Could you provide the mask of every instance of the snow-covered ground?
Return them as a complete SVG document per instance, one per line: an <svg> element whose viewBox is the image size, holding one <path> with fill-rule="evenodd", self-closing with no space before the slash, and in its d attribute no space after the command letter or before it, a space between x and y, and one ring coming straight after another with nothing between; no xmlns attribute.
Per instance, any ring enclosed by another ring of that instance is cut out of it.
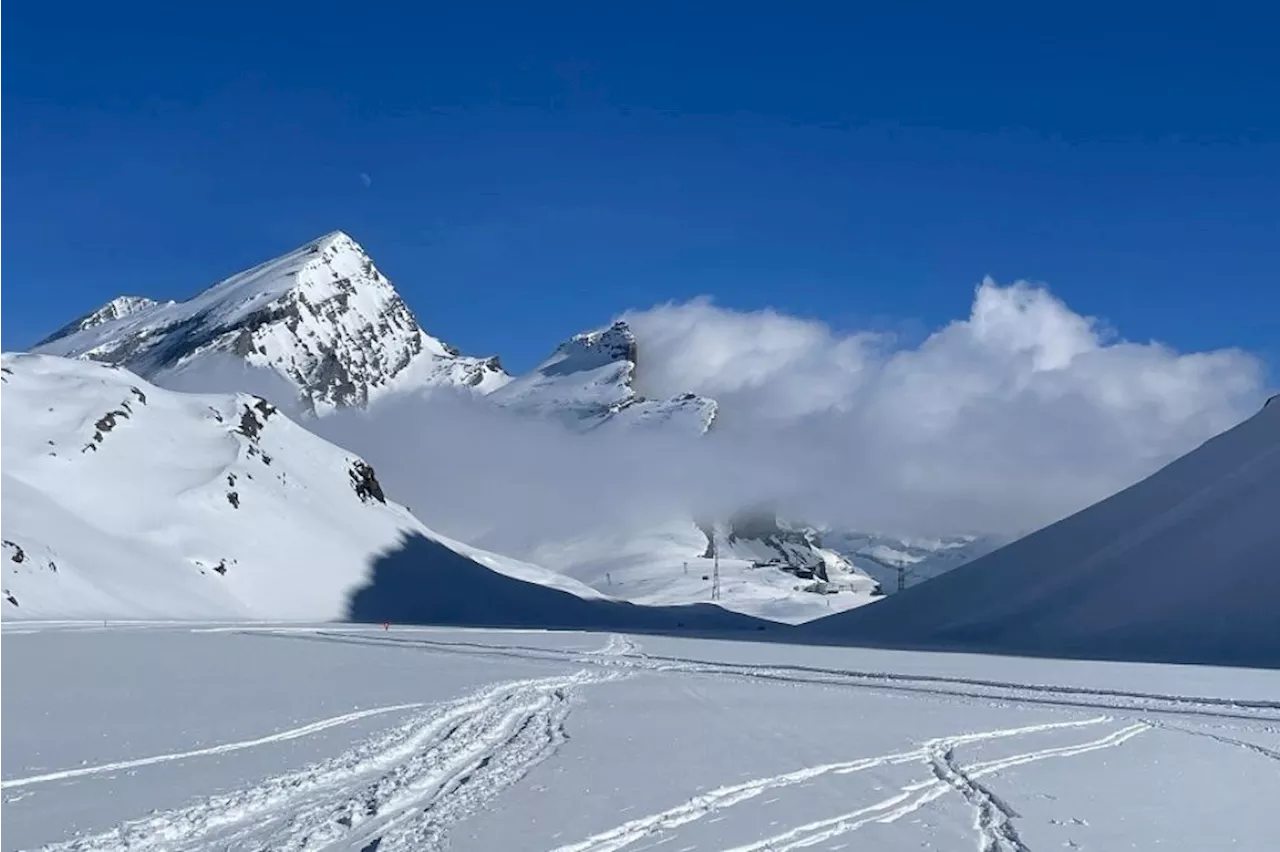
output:
<svg viewBox="0 0 1280 852"><path fill-rule="evenodd" d="M1 607L6 618L268 618L331 619L345 617L353 595L369 583L373 563L411 535L443 545L442 557L456 557L515 579L592 600L603 597L586 586L539 567L479 550L434 534L402 507L386 500L373 470L361 459L311 434L261 399L246 395L186 394L163 390L120 368L48 355L3 355L3 517Z"/></svg>
<svg viewBox="0 0 1280 852"><path fill-rule="evenodd" d="M457 850L825 850L1274 849L1273 805L1280 792L1280 671L1107 664L614 635L335 625L25 624L3 625L3 848L7 850L244 849Z"/></svg>
<svg viewBox="0 0 1280 852"><path fill-rule="evenodd" d="M548 542L530 550L528 559L608 595L645 605L668 605L711 600L713 559L707 557L708 537L691 521L677 519L664 524L652 524L638 530L599 531L562 542ZM877 601L875 580L849 569L848 563L830 554L845 570L831 569L830 594L809 591L816 586L812 577L804 579L777 566L758 564L780 556L757 539L743 539L730 543L722 537L717 540L721 550L719 604L729 610L785 623L800 623ZM811 557L824 551L812 546L807 551Z"/></svg>

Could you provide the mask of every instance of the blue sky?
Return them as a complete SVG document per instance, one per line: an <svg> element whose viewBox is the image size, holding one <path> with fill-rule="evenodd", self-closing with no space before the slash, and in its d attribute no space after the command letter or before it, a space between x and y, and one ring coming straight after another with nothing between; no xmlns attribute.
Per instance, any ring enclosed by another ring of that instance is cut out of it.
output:
<svg viewBox="0 0 1280 852"><path fill-rule="evenodd" d="M20 350L67 320L121 293L175 298L336 227L352 233L396 281L428 330L473 354L500 354L511 369L528 368L564 337L634 308L707 294L734 310L773 308L843 328L889 328L912 337L966 314L981 276L1044 281L1076 311L1102 318L1134 340L1159 339L1183 351L1241 345L1275 363L1280 356L1280 65L1268 22L1218 13L1210 21L1172 11L1075 4L1057 14L1020 6L952 9L947 6L832 4L822 12L756 14L750 5L644 5L643 13L538 4L447 12L434 6L71 4L7 7L3 34L4 348Z"/></svg>

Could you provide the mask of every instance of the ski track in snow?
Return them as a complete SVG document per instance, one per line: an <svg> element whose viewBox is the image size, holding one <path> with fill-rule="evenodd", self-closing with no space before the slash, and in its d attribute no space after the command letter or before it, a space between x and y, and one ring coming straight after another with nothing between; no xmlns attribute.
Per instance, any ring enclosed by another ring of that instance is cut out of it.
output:
<svg viewBox="0 0 1280 852"><path fill-rule="evenodd" d="M474 654L586 665L572 674L499 683L452 702L368 708L253 740L6 781L9 788L239 750L298 737L374 715L405 711L409 718L334 758L171 811L155 813L105 832L43 847L46 852L182 852L239 848L301 852L336 849L387 852L443 848L453 825L492 801L567 740L564 724L577 689L647 671L801 680L803 671L816 675L805 682L877 688L876 674L792 666L762 667L648 656L634 638L612 633L603 647L587 651L409 638L342 630L248 628L245 634L414 648L431 652ZM553 852L617 852L642 841L664 844L677 839L671 832L695 821L718 822L732 816L732 809L769 792L802 786L823 775L849 775L888 766L918 766L927 774L879 800L840 814L785 828L725 852L778 852L811 848L875 824L891 824L954 792L970 807L980 852L1030 852L1013 823L1019 814L981 779L1016 767L1113 748L1153 728L1193 734L1280 760L1280 752L1245 741L1147 718L1126 720L1100 738L966 764L959 753L970 744L1109 725L1115 716L1101 716L939 737L903 751L806 767L711 790L664 811L626 821ZM924 677L922 691L971 698L1095 707L1109 711L1232 716L1232 711L1266 711L1273 703L998 683L1005 694L992 694L994 682ZM896 675L889 689L912 688Z"/></svg>
<svg viewBox="0 0 1280 852"><path fill-rule="evenodd" d="M191 750L59 771L24 778L0 780L0 790L54 781L67 780L97 774L137 768L200 757L225 754L300 738L374 716L421 708L424 703L408 703L360 710L310 723L306 725L257 738Z"/></svg>
<svg viewBox="0 0 1280 852"><path fill-rule="evenodd" d="M998 845L983 845L983 850L1025 850L1025 846L997 844L1017 837L1009 823L1013 813L975 779L1007 767L1052 757L1076 754L1121 743L1116 733L1083 745L1051 748L978 764L963 770L954 760L954 749L961 745L1065 729L1082 728L1111 722L1110 716L966 734L932 740L915 749L848 761L818 765L709 791L666 811L635 819L578 842L559 847L553 852L615 852L641 840L707 817L777 789L801 785L825 774L851 774L885 766L918 763L931 766L935 775L932 780L909 786L897 794L875 804L850 813L792 828L781 834L732 850L736 852L802 848L853 830L870 821L891 822L954 789L961 792L977 812L975 823ZM1126 738L1147 728L1144 724L1122 729Z"/></svg>
<svg viewBox="0 0 1280 852"><path fill-rule="evenodd" d="M1144 720L1150 725L1161 729L1209 739L1222 744L1243 749L1273 760L1280 761L1280 750L1271 748L1252 742L1214 733L1204 730L1198 730L1184 727L1156 720Z"/></svg>
<svg viewBox="0 0 1280 852"><path fill-rule="evenodd" d="M1119 745L1150 728L1144 723L1135 723L1095 740L1076 745L1048 748L975 764L962 768L944 756L958 745L984 735L965 735L931 741L926 747L934 779L906 785L896 794L869 806L838 816L804 824L770 837L731 849L725 852L782 852L811 847L872 824L892 824L954 790L960 792L975 811L975 826L981 852L1027 852L1012 825L1013 812L977 781L981 778L1014 767L1054 758L1070 757Z"/></svg>
<svg viewBox="0 0 1280 852"><path fill-rule="evenodd" d="M563 728L574 692L579 688L625 676L625 672L582 670L575 674L501 683L464 698L433 707L392 730L375 737L330 760L178 809L154 814L102 833L46 846L46 852L122 852L126 850L163 850L167 852L249 848L287 851L357 849L397 852L440 848L452 824L484 805L551 753L568 737Z"/></svg>
<svg viewBox="0 0 1280 852"><path fill-rule="evenodd" d="M376 635L360 631L289 629L246 629L252 635L293 638L297 640L386 645L433 652L624 667L649 671L715 675L785 682L872 689L971 700L1134 713L1241 719L1251 722L1280 722L1280 702L1274 701L1178 695L1000 681L929 675L915 675L792 665L757 665L654 655L633 651L615 654L609 645L592 652L529 646ZM621 637L609 643L629 641Z"/></svg>

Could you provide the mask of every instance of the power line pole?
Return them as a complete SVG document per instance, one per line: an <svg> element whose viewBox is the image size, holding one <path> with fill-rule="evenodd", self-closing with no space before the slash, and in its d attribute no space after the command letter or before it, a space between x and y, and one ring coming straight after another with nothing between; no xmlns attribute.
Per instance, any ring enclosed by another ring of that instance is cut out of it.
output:
<svg viewBox="0 0 1280 852"><path fill-rule="evenodd" d="M712 541L713 559L712 600L720 600L720 578L718 552L718 545L713 532Z"/></svg>
<svg viewBox="0 0 1280 852"><path fill-rule="evenodd" d="M897 566L896 570L897 572L897 592L902 592L905 588L906 566Z"/></svg>

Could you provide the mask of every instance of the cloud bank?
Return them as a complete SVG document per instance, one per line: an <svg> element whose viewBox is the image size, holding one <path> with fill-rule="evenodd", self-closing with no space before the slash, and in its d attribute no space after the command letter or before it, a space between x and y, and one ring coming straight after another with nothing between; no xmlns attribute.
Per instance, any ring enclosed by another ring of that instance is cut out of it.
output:
<svg viewBox="0 0 1280 852"><path fill-rule="evenodd" d="M980 530L1013 534L1046 524L1124 487L1255 412L1265 396L1263 364L1239 350L1181 354L1157 343L1129 343L1072 310L1044 288L1021 282L1003 288L989 279L977 287L970 315L945 326L914 348L897 348L888 336L872 333L837 334L824 324L768 311L735 312L703 299L626 314L640 341L640 383L655 396L688 389L722 401L722 433L750 442L769 438L807 474L805 487L815 496L807 510L831 515L840 522L912 531Z"/></svg>
<svg viewBox="0 0 1280 852"><path fill-rule="evenodd" d="M918 535L975 532L1009 535L1030 531L1119 490L1255 412L1266 397L1263 364L1240 350L1180 353L1158 343L1131 343L1075 312L1041 286L984 282L977 288L970 313L909 348L878 332L836 333L822 323L770 311L737 312L702 299L624 314L638 336L637 386L647 396L666 396L693 390L721 402L715 430L701 437L607 428L582 436L549 422L499 409L482 399L442 392L387 401L368 412L347 412L308 422L309 428L371 461L389 494L443 534L515 554L596 529L637 529L697 513L722 517L739 508L769 500L785 515L851 529ZM260 393L286 405L292 400L283 384L246 379L243 368L227 366L219 384ZM209 375L183 381L210 390Z"/></svg>

